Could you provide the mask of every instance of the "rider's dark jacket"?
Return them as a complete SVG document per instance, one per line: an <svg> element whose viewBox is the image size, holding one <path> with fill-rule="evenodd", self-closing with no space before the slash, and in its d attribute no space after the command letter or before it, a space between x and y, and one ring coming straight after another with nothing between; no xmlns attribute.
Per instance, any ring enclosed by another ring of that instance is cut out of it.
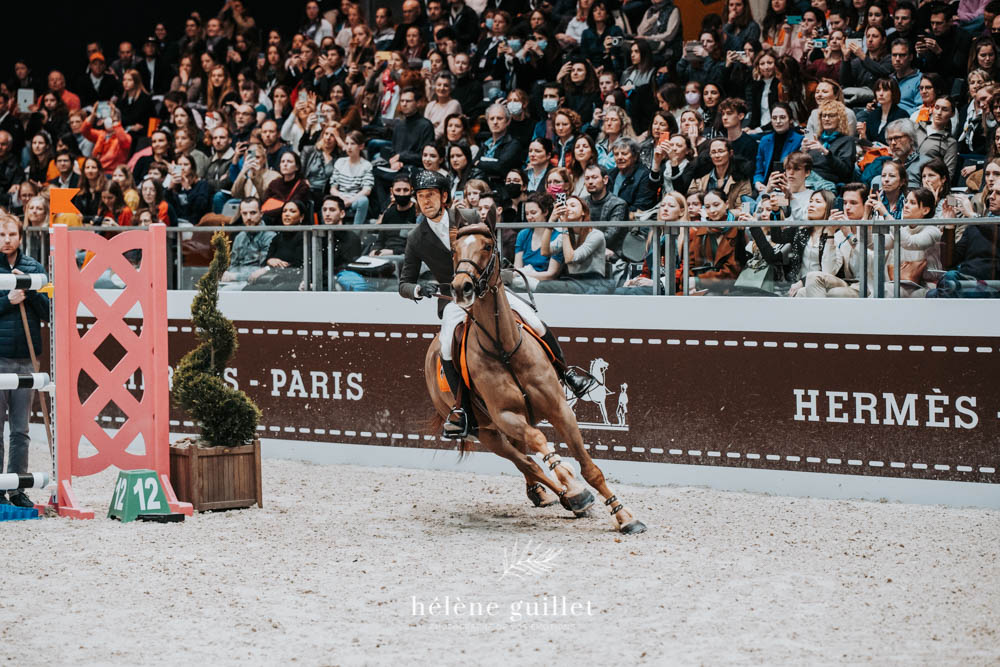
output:
<svg viewBox="0 0 1000 667"><path fill-rule="evenodd" d="M416 300L415 290L419 276L422 263L426 263L443 293L450 293L450 285L454 277L454 269L451 249L446 248L430 227L425 216L419 215L416 226L408 235L399 283L399 292L402 297ZM438 315L441 316L447 301L441 298L438 302ZM449 221L454 220L453 209L449 213Z"/></svg>

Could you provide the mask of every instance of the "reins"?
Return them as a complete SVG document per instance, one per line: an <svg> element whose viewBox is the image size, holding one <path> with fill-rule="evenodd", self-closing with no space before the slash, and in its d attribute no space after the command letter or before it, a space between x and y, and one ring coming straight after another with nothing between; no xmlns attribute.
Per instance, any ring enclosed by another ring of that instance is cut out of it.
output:
<svg viewBox="0 0 1000 667"><path fill-rule="evenodd" d="M493 350L487 349L477 337L482 352L492 359L500 362L510 375L521 394L525 404L529 423L535 424L533 408L527 393L511 364L511 360L521 348L524 339L523 326L519 321L515 323L518 334L518 341L509 352L504 349L501 338L499 303L498 293L502 285L497 268L499 260L499 246L492 231L484 230L469 231L468 234L488 235L493 244L493 250L485 267L481 267L470 259L460 259L457 265L470 264L476 273L466 270L456 270L455 275L467 275L473 283L477 300L483 298L489 293L494 294L494 316L496 331L496 336L491 335L475 317L470 309L462 308L471 320L493 345Z"/></svg>

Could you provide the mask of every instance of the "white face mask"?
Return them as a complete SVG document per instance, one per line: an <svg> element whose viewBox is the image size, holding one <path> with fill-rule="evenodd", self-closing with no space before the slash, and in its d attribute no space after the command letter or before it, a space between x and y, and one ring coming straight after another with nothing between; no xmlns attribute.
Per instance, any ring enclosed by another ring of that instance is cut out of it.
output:
<svg viewBox="0 0 1000 667"><path fill-rule="evenodd" d="M507 108L510 114L513 116L519 115L523 110L523 104L519 101L511 101L507 103Z"/></svg>
<svg viewBox="0 0 1000 667"><path fill-rule="evenodd" d="M700 93L696 92L686 92L685 97L686 103L690 106L696 106L700 103L701 99Z"/></svg>

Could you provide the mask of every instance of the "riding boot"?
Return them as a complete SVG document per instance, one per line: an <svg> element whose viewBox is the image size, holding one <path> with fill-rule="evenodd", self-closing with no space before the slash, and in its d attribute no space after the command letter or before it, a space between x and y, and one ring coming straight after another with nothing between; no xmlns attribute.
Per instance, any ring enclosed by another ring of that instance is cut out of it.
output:
<svg viewBox="0 0 1000 667"><path fill-rule="evenodd" d="M552 363L560 378L578 398L583 398L597 382L591 375L579 372L574 368L569 367L566 362L561 348L551 328L547 328L542 340L549 346L555 358Z"/></svg>
<svg viewBox="0 0 1000 667"><path fill-rule="evenodd" d="M449 439L466 439L470 433L470 417L472 413L469 392L463 385L458 372L451 360L441 359L442 369L453 394L457 394L461 396L460 404L453 409L443 427L442 437Z"/></svg>

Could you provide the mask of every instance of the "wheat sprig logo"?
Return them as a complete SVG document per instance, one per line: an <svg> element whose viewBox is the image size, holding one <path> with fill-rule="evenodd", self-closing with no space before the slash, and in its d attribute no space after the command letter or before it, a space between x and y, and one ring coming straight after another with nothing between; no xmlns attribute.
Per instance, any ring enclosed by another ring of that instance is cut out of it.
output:
<svg viewBox="0 0 1000 667"><path fill-rule="evenodd" d="M528 576L545 574L555 568L553 563L561 554L563 550L550 548L542 552L542 545L534 542L529 538L523 549L519 548L519 542L516 538L512 549L504 548L503 569L501 580L509 576L520 578Z"/></svg>

